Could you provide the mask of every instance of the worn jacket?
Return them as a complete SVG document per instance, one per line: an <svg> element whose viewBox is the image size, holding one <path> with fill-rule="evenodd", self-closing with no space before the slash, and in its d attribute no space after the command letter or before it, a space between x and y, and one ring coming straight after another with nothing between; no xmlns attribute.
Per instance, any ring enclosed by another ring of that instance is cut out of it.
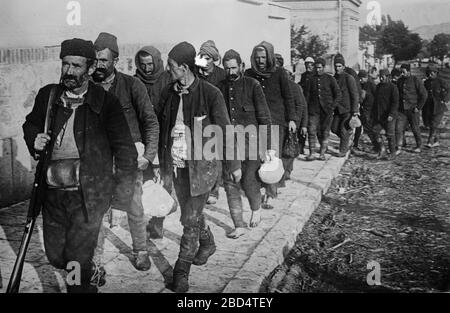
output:
<svg viewBox="0 0 450 313"><path fill-rule="evenodd" d="M141 81L145 86L151 102L153 106L154 105L158 103L163 89L172 81L171 78L170 74L166 71L164 71L154 83L147 83L141 80ZM134 78L135 77L139 79L135 74Z"/></svg>
<svg viewBox="0 0 450 313"><path fill-rule="evenodd" d="M351 113L355 113L359 112L359 93L356 82L352 75L345 72L341 74L335 74L334 77L338 83L342 95L341 100L338 104L336 109L339 114Z"/></svg>
<svg viewBox="0 0 450 313"><path fill-rule="evenodd" d="M230 81L227 79L221 81L218 86L224 97L230 119L233 125L241 125L245 127L251 125L255 125L258 131L258 125L267 125L268 129L268 138L270 138L270 130L271 120L270 111L267 104L262 87L260 85L254 78L243 76L234 81ZM250 156L250 152L258 152L256 151L249 151L249 145L250 139L247 133L245 137L245 150L246 156ZM252 140L258 140L258 133Z"/></svg>
<svg viewBox="0 0 450 313"><path fill-rule="evenodd" d="M296 111L297 114L299 118L299 121L298 126L301 127L307 127L308 119L308 107L302 89L302 87L298 84L291 80L289 81L291 89L291 90L293 94Z"/></svg>
<svg viewBox="0 0 450 313"><path fill-rule="evenodd" d="M440 114L448 110L447 105L446 107L446 102L450 100L450 93L448 84L444 80L439 77L433 79L429 78L425 80L424 85L428 93L428 96L424 106L423 110L432 115Z"/></svg>
<svg viewBox="0 0 450 313"><path fill-rule="evenodd" d="M137 152L129 128L118 99L112 94L106 91L101 87L90 82L84 103L75 110L74 135L80 158L80 183L87 214L87 217L94 212L105 213L113 200L116 207L124 209L129 207L133 195L137 164ZM26 116L26 120L23 126L24 138L31 155L35 156L34 141L38 133L44 132L44 128L50 92L52 88L56 88L57 99L62 93L62 88L58 85L51 84L46 86L38 91L32 111ZM58 134L68 119L72 110L58 105L55 101L56 112L54 116L55 125L53 133ZM113 180L113 157L116 172Z"/></svg>
<svg viewBox="0 0 450 313"><path fill-rule="evenodd" d="M146 89L143 83L139 79L117 71L113 83L109 91L113 93L119 100L123 108L134 142L142 142L145 146L144 157L152 163L157 155L159 132L159 124Z"/></svg>
<svg viewBox="0 0 450 313"><path fill-rule="evenodd" d="M328 114L332 114L334 110L341 101L341 92L339 86L333 76L325 73L321 75L316 74L311 78L305 91L305 97L308 104L308 115L315 115L320 114L321 109Z"/></svg>
<svg viewBox="0 0 450 313"><path fill-rule="evenodd" d="M305 90L307 86L310 79L315 75L314 71L305 71L305 72L301 74L301 78L299 84L302 88L303 92Z"/></svg>
<svg viewBox="0 0 450 313"><path fill-rule="evenodd" d="M262 86L270 111L272 124L275 125L288 126L289 121L294 121L298 123L299 119L296 112L295 105L289 82L288 76L283 68L278 68L267 78L259 75L251 69L246 70L245 75L256 79Z"/></svg>
<svg viewBox="0 0 450 313"><path fill-rule="evenodd" d="M213 71L206 76L199 75L200 78L204 79L208 82L214 85L214 86L218 86L219 82L223 81L222 80L226 79L226 73L224 69L217 66L214 66L214 67Z"/></svg>
<svg viewBox="0 0 450 313"><path fill-rule="evenodd" d="M395 119L397 116L399 104L399 93L397 87L393 83L389 82L380 82L376 87L374 108L373 109L373 117L376 122L381 123L385 123L389 115Z"/></svg>
<svg viewBox="0 0 450 313"><path fill-rule="evenodd" d="M366 117L366 118L370 119L371 115L372 115L375 98L376 89L376 85L371 81L368 80L366 83L361 84L361 89L365 91L365 96L362 102L360 109L360 113Z"/></svg>
<svg viewBox="0 0 450 313"><path fill-rule="evenodd" d="M427 98L427 92L422 82L415 76L411 76L409 77L401 77L398 81L397 85L399 89L400 96L400 100L399 111L402 112L406 110L411 110L416 108L420 110L422 109L424 105Z"/></svg>
<svg viewBox="0 0 450 313"><path fill-rule="evenodd" d="M205 160L203 153L198 160L194 154L197 149L202 149L211 138L202 135L202 147L195 143L199 140L195 139L196 133L195 129L201 129L203 134L203 129L212 124L220 127L224 135L226 134L226 125L231 125L226 106L225 101L219 89L211 84L196 77L194 81L188 89L189 93L182 95L183 99L183 113L184 123L191 131L191 139L192 147L190 160L186 160L189 168L190 186L191 195L196 196L209 192L212 187L216 182L218 173L218 164L216 159L210 160ZM176 83L171 83L163 90L159 104L155 108L161 127L159 147L161 170L163 175L171 175L173 171L173 162L171 152L173 141L171 135L171 131L175 125L180 99L180 95L175 91L174 84ZM223 154L225 155L227 150L232 151L234 156L235 142L234 137L226 136L223 141ZM230 173L240 168L240 161L236 160L225 160L224 165Z"/></svg>

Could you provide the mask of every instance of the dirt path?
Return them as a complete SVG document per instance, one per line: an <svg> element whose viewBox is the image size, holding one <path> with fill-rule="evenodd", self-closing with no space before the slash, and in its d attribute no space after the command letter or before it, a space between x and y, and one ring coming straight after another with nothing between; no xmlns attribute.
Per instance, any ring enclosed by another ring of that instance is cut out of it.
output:
<svg viewBox="0 0 450 313"><path fill-rule="evenodd" d="M411 292L432 292L450 289L450 120L447 114L441 140L441 146L432 150L425 148L420 155L405 151L393 161L378 160L368 153L352 155L347 162L298 238L295 247L290 253L283 265L276 268L272 273L272 278L265 288L269 292L344 292L351 291L370 292L374 291ZM368 285L377 280L374 274L379 263L379 285ZM408 133L408 148L413 148L414 138ZM370 144L366 140L363 144L365 152L370 150ZM422 135L425 143L427 132L423 130Z"/></svg>

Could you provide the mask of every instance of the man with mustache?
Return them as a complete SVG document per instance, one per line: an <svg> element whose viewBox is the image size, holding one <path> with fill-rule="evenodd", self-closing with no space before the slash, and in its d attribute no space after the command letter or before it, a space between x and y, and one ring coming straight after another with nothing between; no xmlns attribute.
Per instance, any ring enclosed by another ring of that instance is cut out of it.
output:
<svg viewBox="0 0 450 313"><path fill-rule="evenodd" d="M388 141L389 152L388 159L392 159L395 158L396 147L395 136L395 131L396 119L398 114L399 98L399 93L397 88L389 79L390 74L388 69L380 69L379 74L379 83L376 87L375 98L373 110L373 131L376 139L377 149L379 152L379 158L384 158L386 155L386 151L381 134L381 130L385 130Z"/></svg>
<svg viewBox="0 0 450 313"><path fill-rule="evenodd" d="M60 56L62 63L60 84L50 84L39 90L31 113L27 115L23 128L25 141L32 156L37 159L46 147L51 159L47 168L43 171L46 175L46 192L38 195L43 203L43 230L45 250L49 262L58 269L65 269L68 262L77 261L81 269L81 285L67 285L67 292L97 292L97 285L90 281L99 274L93 260L94 251L103 217L112 201L117 208L127 207L131 202L137 164L137 155L126 120L118 99L90 81L89 77L95 70L95 52L92 42L79 39L72 39L62 42ZM113 179L113 157L116 171L115 179Z"/></svg>
<svg viewBox="0 0 450 313"><path fill-rule="evenodd" d="M337 54L334 59L335 74L334 77L338 83L341 91L341 100L335 109L331 128L332 132L339 136L340 141L338 157L345 157L350 147L350 138L352 131L348 124L352 116L359 115L359 89L353 76L346 72L345 62L344 58L341 54Z"/></svg>
<svg viewBox="0 0 450 313"><path fill-rule="evenodd" d="M411 69L410 64L402 64L401 67L402 75L399 79L397 84L399 91L400 98L399 103L398 118L396 126L396 137L398 149L397 154L401 153L404 136L404 133L408 124L410 125L416 142L416 146L413 150L414 153L421 153L422 141L419 125L420 123L420 113L426 101L428 94L422 82L415 76L411 74Z"/></svg>
<svg viewBox="0 0 450 313"><path fill-rule="evenodd" d="M143 155L138 155L138 171L134 189L134 193L133 200L129 208L126 209L133 245L134 265L137 270L146 271L150 269L151 263L148 255L147 242L146 222L144 218L144 211L142 203L142 198L143 172L157 160L157 152L159 132L159 124L146 89L142 82L138 79L120 72L115 69L118 61L119 51L117 43L117 39L114 35L103 32L99 34L94 44L96 52L97 63L97 68L93 75L93 80L107 91L111 92L119 99L125 114L136 147L145 146ZM102 251L99 245L99 253Z"/></svg>
<svg viewBox="0 0 450 313"><path fill-rule="evenodd" d="M309 154L306 158L307 161L312 161L316 159L314 154L316 134L320 144L320 154L318 159L323 161L326 160L325 155L327 148L331 125L333 118L333 113L338 104L341 100L341 92L335 78L325 72L326 61L322 58L318 58L315 63L316 73L309 81L305 92L305 96L308 106L308 128Z"/></svg>
<svg viewBox="0 0 450 313"><path fill-rule="evenodd" d="M289 79L284 69L277 67L275 57L273 45L265 41L254 47L251 57L251 69L246 70L245 75L254 78L259 81L263 89L269 108L271 116L271 124L278 127L279 131L279 142L271 144L276 144L275 151L276 149L281 159L282 146L286 135L288 131L296 132L297 128L296 124L299 120L295 107L294 99L292 95L289 83ZM284 178L278 184L266 185L266 193L264 197L264 208L270 209L273 206L268 205L268 198L277 198L277 190L279 186L284 184ZM288 160L282 157L284 169L287 167Z"/></svg>
<svg viewBox="0 0 450 313"><path fill-rule="evenodd" d="M139 79L144 84L146 88L152 104L156 105L159 101L162 90L172 81L169 73L165 70L163 62L161 58L161 52L156 48L152 46L145 46L136 53L135 59L136 71L135 77ZM149 236L152 239L159 239L163 238L163 225L165 218L163 217L152 217L149 222L146 228ZM173 194L173 183L170 175L162 178L163 186L169 194ZM144 173L144 181L153 176L154 177L158 178L159 174L156 166L153 170L148 168ZM175 201L173 210L176 210L177 203Z"/></svg>
<svg viewBox="0 0 450 313"><path fill-rule="evenodd" d="M214 86L218 86L218 83L225 79L226 75L225 71L214 63L220 60L220 55L218 50L213 40L208 40L201 45L198 55L201 58L205 59L207 65L203 67L199 67L199 77L214 85ZM222 172L219 168L219 176L216 183L212 189L209 197L207 201L208 204L215 204L219 197L219 189L222 184ZM221 166L221 163L218 165Z"/></svg>
<svg viewBox="0 0 450 313"><path fill-rule="evenodd" d="M239 53L233 50L228 50L223 57L223 62L224 68L227 74L227 78L219 83L219 88L224 96L230 118L233 125L240 125L244 127L254 125L257 131L259 125L266 125L270 129L270 114L263 90L259 83L254 79L243 75L244 67ZM241 187L244 191L248 199L252 213L249 224L250 227L255 227L260 223L261 191L261 182L257 173L261 163L260 155L264 155L265 151L260 152L258 148L258 138L252 138L256 140L256 146L250 146L252 134L245 133L245 146L240 148L245 157L241 164L242 170L242 179L240 184L233 181L229 172L225 170L223 176L224 184L231 215L235 228L227 237L235 239L243 235L247 232L247 226L243 219L243 212L241 196Z"/></svg>

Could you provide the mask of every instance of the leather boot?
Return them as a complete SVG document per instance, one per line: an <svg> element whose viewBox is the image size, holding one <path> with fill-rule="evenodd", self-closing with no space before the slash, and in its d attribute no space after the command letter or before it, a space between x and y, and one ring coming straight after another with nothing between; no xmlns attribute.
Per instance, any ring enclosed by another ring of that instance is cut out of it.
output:
<svg viewBox="0 0 450 313"><path fill-rule="evenodd" d="M171 285L170 284L169 289L177 293L184 293L188 291L189 289L189 284L188 280L191 264L189 262L178 259L176 262L173 272L173 281Z"/></svg>
<svg viewBox="0 0 450 313"><path fill-rule="evenodd" d="M207 229L203 229L200 231L199 242L200 243L199 248L197 252L193 261L194 266L195 265L202 265L206 264L209 257L214 254L216 250L216 246L215 244L213 235L208 225Z"/></svg>

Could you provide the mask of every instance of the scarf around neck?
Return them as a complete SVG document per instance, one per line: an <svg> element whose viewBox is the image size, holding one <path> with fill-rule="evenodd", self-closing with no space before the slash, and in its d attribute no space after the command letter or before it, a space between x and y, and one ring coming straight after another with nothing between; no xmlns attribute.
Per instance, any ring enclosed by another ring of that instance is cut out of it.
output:
<svg viewBox="0 0 450 313"><path fill-rule="evenodd" d="M163 62L161 58L161 54L159 50L152 46L145 46L139 50L135 57L136 72L136 76L142 81L146 84L154 84L159 78L164 71L164 67ZM154 70L152 74L147 74L141 70L139 60L139 52L142 51L146 52L152 56L154 65Z"/></svg>

